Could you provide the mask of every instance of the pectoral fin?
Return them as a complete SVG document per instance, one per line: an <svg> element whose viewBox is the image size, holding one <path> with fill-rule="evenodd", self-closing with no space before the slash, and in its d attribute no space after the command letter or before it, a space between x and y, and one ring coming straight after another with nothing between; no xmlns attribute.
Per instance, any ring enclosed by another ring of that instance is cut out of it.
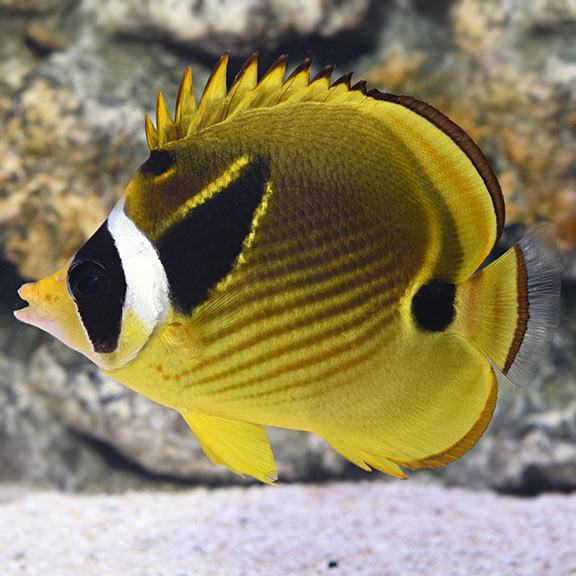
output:
<svg viewBox="0 0 576 576"><path fill-rule="evenodd" d="M264 426L186 411L181 411L183 416L193 431L202 448L214 463L224 465L234 472L240 475L250 475L265 483L273 484L277 477L277 472L274 462L274 458Z"/></svg>

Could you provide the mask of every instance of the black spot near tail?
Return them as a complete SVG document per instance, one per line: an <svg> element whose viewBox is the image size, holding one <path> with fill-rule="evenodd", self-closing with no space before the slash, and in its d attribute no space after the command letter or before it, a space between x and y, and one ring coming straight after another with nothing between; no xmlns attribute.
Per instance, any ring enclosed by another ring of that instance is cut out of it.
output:
<svg viewBox="0 0 576 576"><path fill-rule="evenodd" d="M413 299L412 304L412 313L420 327L425 330L436 332L443 331L451 324L454 319L455 313L454 300L455 302L455 284L444 282L440 280L433 280L422 286Z"/></svg>
<svg viewBox="0 0 576 576"><path fill-rule="evenodd" d="M238 178L202 204L195 208L182 220L166 231L158 241L157 246L170 286L170 296L174 306L182 312L188 314L208 297L210 290L229 274L242 250L243 242L250 232L254 215L263 198L269 176L269 169L264 160L258 159L245 168Z"/></svg>

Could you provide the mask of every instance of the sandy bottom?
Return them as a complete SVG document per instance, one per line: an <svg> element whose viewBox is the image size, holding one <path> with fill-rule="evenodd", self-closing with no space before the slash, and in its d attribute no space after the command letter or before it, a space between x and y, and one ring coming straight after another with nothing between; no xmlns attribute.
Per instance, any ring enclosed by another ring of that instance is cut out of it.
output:
<svg viewBox="0 0 576 576"><path fill-rule="evenodd" d="M34 493L0 503L0 576L23 575L40 576L199 576L216 575L229 576L352 575L356 576L467 575L539 576L576 575L576 496L547 495L533 499L522 499L404 482L384 483L372 482L315 486L291 485L211 490L198 489L177 493L133 493L109 496L82 496L53 493Z"/></svg>

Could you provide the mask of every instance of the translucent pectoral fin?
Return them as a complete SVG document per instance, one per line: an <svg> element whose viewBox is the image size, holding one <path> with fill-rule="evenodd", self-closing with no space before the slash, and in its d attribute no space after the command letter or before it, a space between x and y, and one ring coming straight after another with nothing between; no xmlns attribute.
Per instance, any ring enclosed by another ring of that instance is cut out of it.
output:
<svg viewBox="0 0 576 576"><path fill-rule="evenodd" d="M250 475L263 482L273 484L277 477L277 472L274 462L274 458L264 426L186 411L181 411L183 416L193 431L202 448L214 463L224 465L234 472L240 475Z"/></svg>

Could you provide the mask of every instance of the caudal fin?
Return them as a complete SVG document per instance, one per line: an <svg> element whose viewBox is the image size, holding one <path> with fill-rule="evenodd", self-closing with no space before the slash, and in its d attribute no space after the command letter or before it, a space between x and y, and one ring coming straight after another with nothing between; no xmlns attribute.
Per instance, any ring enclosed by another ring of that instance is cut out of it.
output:
<svg viewBox="0 0 576 576"><path fill-rule="evenodd" d="M530 382L540 361L546 355L558 322L561 275L561 263L551 226L543 225L533 230L499 258L458 288L456 299L457 317L452 330L464 336L481 349L500 370L516 385L523 386Z"/></svg>

